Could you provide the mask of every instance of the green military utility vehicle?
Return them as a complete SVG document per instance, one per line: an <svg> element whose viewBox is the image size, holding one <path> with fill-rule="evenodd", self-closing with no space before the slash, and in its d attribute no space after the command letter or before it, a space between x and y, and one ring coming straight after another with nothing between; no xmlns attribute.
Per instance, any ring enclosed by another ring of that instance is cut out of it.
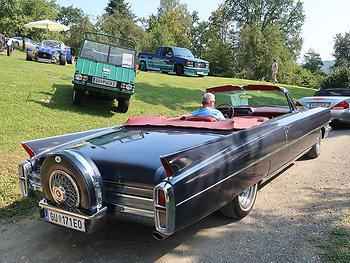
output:
<svg viewBox="0 0 350 263"><path fill-rule="evenodd" d="M76 68L73 80L74 87L72 97L73 103L77 105L81 103L83 97L87 92L90 94L104 97L112 100L116 99L118 102L118 112L126 113L129 107L130 99L134 92L136 70L135 69L135 56L136 52L134 43L125 39L101 33L95 33L87 32L85 34L81 49L76 64Z"/></svg>

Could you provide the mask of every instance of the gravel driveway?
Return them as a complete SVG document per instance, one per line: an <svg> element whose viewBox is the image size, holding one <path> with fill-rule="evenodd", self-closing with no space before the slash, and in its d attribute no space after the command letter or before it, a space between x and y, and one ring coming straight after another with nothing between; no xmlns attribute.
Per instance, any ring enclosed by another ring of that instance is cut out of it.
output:
<svg viewBox="0 0 350 263"><path fill-rule="evenodd" d="M327 237L328 232L345 213L350 213L350 129L338 129L331 132L328 138L322 142L321 155L317 160L300 160L285 172L259 191L257 201L251 214L241 221L233 222L216 213L163 241L158 241L152 238L150 228L125 222L109 221L108 226L95 234L85 235L44 223L35 217L0 226L0 262L155 262L315 262L321 262L320 250L308 241L316 236L322 239Z"/></svg>

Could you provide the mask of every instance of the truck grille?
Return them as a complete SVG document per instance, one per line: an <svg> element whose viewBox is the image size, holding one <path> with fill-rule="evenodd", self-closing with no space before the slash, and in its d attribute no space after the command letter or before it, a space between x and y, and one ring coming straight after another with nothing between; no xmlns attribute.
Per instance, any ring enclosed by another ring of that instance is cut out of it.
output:
<svg viewBox="0 0 350 263"><path fill-rule="evenodd" d="M206 63L202 62L196 62L195 65L196 68L206 68Z"/></svg>
<svg viewBox="0 0 350 263"><path fill-rule="evenodd" d="M37 57L41 58L50 59L51 58L51 54L43 52L41 52L37 54Z"/></svg>

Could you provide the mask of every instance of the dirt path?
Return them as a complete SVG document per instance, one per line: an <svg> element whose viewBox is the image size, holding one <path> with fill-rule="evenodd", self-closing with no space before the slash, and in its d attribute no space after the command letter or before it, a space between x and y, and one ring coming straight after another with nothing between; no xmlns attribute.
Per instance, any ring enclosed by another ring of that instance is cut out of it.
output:
<svg viewBox="0 0 350 263"><path fill-rule="evenodd" d="M44 223L36 218L21 220L17 223L0 226L0 262L152 262L156 261L161 262L321 262L319 249L313 246L308 240L317 236L323 239L344 213L350 213L350 129L339 129L332 132L322 145L321 156L315 160L300 160L292 167L259 191L257 201L251 215L238 222L231 222L217 213L161 242L153 239L149 228L130 223L110 221L108 226L99 232L89 235L85 235Z"/></svg>

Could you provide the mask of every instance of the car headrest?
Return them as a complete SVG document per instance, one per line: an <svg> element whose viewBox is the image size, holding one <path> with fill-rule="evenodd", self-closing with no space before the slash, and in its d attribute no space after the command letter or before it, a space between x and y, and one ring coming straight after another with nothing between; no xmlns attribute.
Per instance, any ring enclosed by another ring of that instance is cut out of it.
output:
<svg viewBox="0 0 350 263"><path fill-rule="evenodd" d="M218 120L214 117L208 116L183 116L182 115L181 120L191 121L195 121L210 122L215 122Z"/></svg>

